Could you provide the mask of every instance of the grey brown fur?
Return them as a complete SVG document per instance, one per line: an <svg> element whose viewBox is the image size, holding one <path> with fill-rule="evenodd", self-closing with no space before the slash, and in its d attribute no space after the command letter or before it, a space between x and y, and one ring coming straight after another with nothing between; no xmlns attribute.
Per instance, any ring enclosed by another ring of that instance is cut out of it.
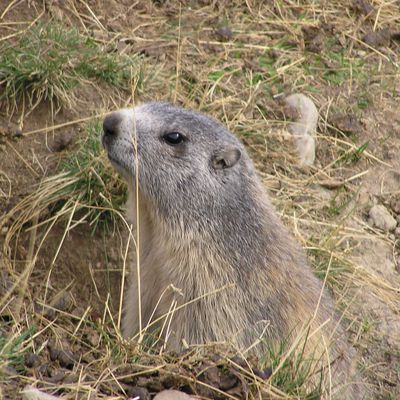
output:
<svg viewBox="0 0 400 400"><path fill-rule="evenodd" d="M286 337L295 338L302 334L300 349L307 336L306 354L317 359L318 367L330 365L335 398L363 399L361 385L351 383L353 376L351 361L355 352L342 336L343 332L334 313L330 296L312 272L302 251L279 220L244 147L223 125L205 115L173 106L167 103L147 103L133 109L120 110L107 116L104 122L103 144L113 165L127 180L129 189L128 216L136 230L136 173L138 181L141 285L142 327L146 326L154 310L153 320L167 314L174 298L179 305L201 298L176 311L169 326L168 347L180 349L184 340L190 344L224 341L229 341L243 350L248 349L263 333L265 340L252 350L261 352L266 343L273 345ZM134 263L125 299L125 314L122 328L124 336L133 337L139 330L138 292L136 267ZM176 146L167 143L164 134L179 131L186 139ZM134 141L137 136L137 163ZM168 288L171 284L182 292Z"/></svg>

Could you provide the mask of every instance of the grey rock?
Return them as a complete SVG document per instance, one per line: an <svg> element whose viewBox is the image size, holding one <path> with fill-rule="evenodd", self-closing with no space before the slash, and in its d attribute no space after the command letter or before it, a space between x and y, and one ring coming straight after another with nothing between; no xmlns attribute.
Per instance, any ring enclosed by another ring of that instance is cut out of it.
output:
<svg viewBox="0 0 400 400"><path fill-rule="evenodd" d="M374 205L369 212L369 216L373 225L378 228L386 232L392 231L396 228L397 224L396 220L390 213L385 206L381 205Z"/></svg>

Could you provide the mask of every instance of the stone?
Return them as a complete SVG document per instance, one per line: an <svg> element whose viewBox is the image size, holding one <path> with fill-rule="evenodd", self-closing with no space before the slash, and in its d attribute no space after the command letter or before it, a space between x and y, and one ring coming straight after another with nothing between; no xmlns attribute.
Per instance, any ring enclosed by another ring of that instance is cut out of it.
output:
<svg viewBox="0 0 400 400"><path fill-rule="evenodd" d="M369 216L371 221L374 226L386 232L392 231L396 228L397 224L396 220L390 213L385 206L381 205L374 205L369 212Z"/></svg>
<svg viewBox="0 0 400 400"><path fill-rule="evenodd" d="M182 392L175 390L163 390L163 391L157 394L154 398L154 400L192 400L197 398L198 397L191 396L183 392Z"/></svg>

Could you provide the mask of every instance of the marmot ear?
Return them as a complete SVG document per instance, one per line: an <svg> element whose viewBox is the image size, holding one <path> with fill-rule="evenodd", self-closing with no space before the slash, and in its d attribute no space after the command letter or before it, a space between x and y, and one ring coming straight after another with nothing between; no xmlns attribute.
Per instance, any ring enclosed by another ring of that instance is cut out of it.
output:
<svg viewBox="0 0 400 400"><path fill-rule="evenodd" d="M240 150L236 148L229 148L231 149L226 149L220 150L214 153L211 160L212 161L212 165L214 169L224 169L229 168L233 166L239 161L241 154Z"/></svg>

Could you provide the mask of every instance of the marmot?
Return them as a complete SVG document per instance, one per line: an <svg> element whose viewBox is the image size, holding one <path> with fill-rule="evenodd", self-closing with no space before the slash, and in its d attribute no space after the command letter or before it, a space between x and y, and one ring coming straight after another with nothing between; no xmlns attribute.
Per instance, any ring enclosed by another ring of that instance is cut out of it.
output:
<svg viewBox="0 0 400 400"><path fill-rule="evenodd" d="M122 331L125 337L132 337L153 320L159 320L158 326L163 329L164 339L170 349L181 349L184 344L199 344L218 341L229 341L242 350L260 351L287 338L299 338L299 351L306 349L305 356L316 360L316 376L323 366L332 378L333 398L362 399L363 387L354 381L351 362L355 351L346 341L333 308L333 301L321 282L313 273L300 246L295 242L277 216L266 192L242 143L219 122L203 114L177 107L166 102L151 102L133 108L114 111L104 119L102 142L114 167L128 181L129 193L127 211L134 233L138 227L135 215L139 215L140 303L138 288L136 263L132 267L130 281L125 297Z"/></svg>

